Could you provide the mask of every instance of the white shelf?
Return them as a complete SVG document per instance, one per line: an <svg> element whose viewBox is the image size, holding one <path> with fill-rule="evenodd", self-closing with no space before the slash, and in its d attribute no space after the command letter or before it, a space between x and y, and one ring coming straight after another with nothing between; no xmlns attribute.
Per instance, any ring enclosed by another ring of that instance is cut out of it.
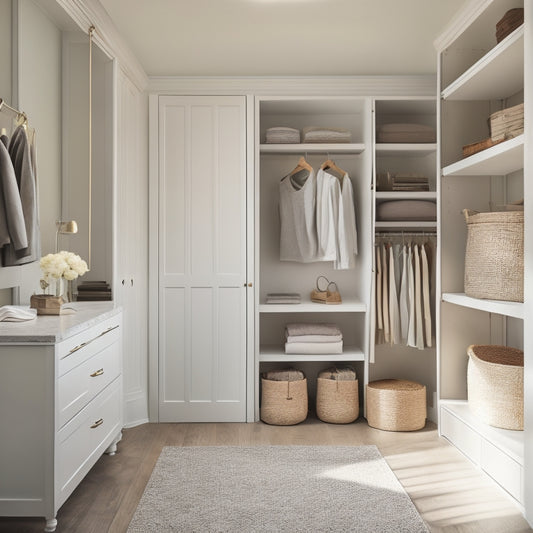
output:
<svg viewBox="0 0 533 533"><path fill-rule="evenodd" d="M326 144L318 143L303 143L299 144L260 144L260 152L264 154L289 154L316 153L345 154L361 154L365 149L365 144L361 143L330 143Z"/></svg>
<svg viewBox="0 0 533 533"><path fill-rule="evenodd" d="M421 228L419 229L430 228L437 228L437 221L375 221L375 229L388 229L386 228L394 229Z"/></svg>
<svg viewBox="0 0 533 533"><path fill-rule="evenodd" d="M524 134L498 144L452 164L447 166L442 169L442 176L488 176L505 175L523 168L524 162Z"/></svg>
<svg viewBox="0 0 533 533"><path fill-rule="evenodd" d="M260 346L259 359L260 362L300 362L317 361L322 362L324 361L333 362L364 361L364 353L360 348L353 346L345 346L342 354L318 354L314 355L304 354L285 354L283 346L273 345Z"/></svg>
<svg viewBox="0 0 533 533"><path fill-rule="evenodd" d="M521 26L499 43L452 83L442 91L442 98L448 100L487 100L502 99L512 95L523 89L524 83L524 26Z"/></svg>
<svg viewBox="0 0 533 533"><path fill-rule="evenodd" d="M511 302L495 300L478 299L467 296L463 293L442 293L442 301L486 312L499 314L505 316L523 319L524 317L524 304L519 302Z"/></svg>
<svg viewBox="0 0 533 533"><path fill-rule="evenodd" d="M419 200L432 200L436 199L437 195L436 191L379 191L375 193L376 200L416 199Z"/></svg>
<svg viewBox="0 0 533 533"><path fill-rule="evenodd" d="M302 303L298 304L259 304L259 313L335 313L352 312L363 313L367 311L366 304L362 302L351 299L343 299L342 304L323 304L311 302L309 299L302 299Z"/></svg>
<svg viewBox="0 0 533 533"><path fill-rule="evenodd" d="M416 144L410 143L376 143L375 148L377 156L410 156L414 157L418 156L421 157L436 152L438 146L434 143L420 143Z"/></svg>
<svg viewBox="0 0 533 533"><path fill-rule="evenodd" d="M440 400L440 407L446 409L452 414L463 422L488 441L503 451L517 462L522 465L524 464L524 431L519 431L507 430L491 426L480 421L479 419L470 409L466 400Z"/></svg>

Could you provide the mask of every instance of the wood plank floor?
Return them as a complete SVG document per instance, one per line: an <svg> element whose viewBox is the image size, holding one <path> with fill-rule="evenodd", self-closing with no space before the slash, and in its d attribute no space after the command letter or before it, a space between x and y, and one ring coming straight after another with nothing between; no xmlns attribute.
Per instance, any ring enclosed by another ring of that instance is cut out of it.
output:
<svg viewBox="0 0 533 533"><path fill-rule="evenodd" d="M434 533L515 533L532 531L516 506L509 498L444 439L440 438L433 424L429 424L424 430L410 433L395 433L379 431L369 427L363 418L350 425L329 425L312 418L300 425L287 427L268 426L262 423L248 424L147 424L125 430L116 455L102 457L59 511L57 533L121 533L125 532L163 446L256 445L352 445L376 444ZM0 518L0 533L31 533L43 531L44 519L16 519Z"/></svg>

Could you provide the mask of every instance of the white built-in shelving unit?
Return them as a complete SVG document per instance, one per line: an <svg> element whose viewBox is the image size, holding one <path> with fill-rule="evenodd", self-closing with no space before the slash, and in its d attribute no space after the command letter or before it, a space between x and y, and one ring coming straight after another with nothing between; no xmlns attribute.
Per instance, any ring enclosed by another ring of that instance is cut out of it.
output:
<svg viewBox="0 0 533 533"><path fill-rule="evenodd" d="M503 0L471 0L436 42L439 64L440 120L439 127L441 135L438 165L440 176L440 241L439 268L440 330L438 336L439 410L439 431L507 491L524 509L530 523L533 518L532 450L531 445L533 420L526 399L531 396L531 324L524 323L531 319L527 288L531 281L532 267L528 241L530 222L527 212L533 200L529 186L524 178L531 163L529 132L505 141L468 157L462 157L462 146L489 138L488 117L495 111L525 102L527 124L528 106L532 105L532 73L526 64L532 60L531 47L526 44L532 30L533 7L530 2ZM526 247L525 268L525 303L475 299L464 294L464 259L466 243L466 224L461 210L493 211L497 205L518 201L524 197L526 211L525 240ZM472 344L500 344L525 349L525 431L514 431L496 428L483 423L469 408L467 390L467 347ZM525 23L500 42L496 43L495 32L496 24L510 8L525 7Z"/></svg>
<svg viewBox="0 0 533 533"><path fill-rule="evenodd" d="M398 200L423 200L437 203L437 190L436 167L437 143L385 143L375 142L373 152L374 161L373 208L373 235L378 237L380 233L393 234L391 240L401 243L409 240L413 234L432 234L437 232L438 221L402 220L378 220L377 211L380 203ZM434 347L421 350L400 344L396 345L374 343L374 313L372 313L369 380L390 378L407 379L419 382L426 385L427 395L428 417L436 422L437 416L435 401L437 387L436 366L436 352ZM435 97L404 97L376 98L373 103L375 138L382 124L397 123L422 124L436 129L437 121L437 106ZM399 191L381 190L378 174L387 172L394 173L407 173L428 176L429 191ZM433 317L435 313L435 292L433 288L432 297Z"/></svg>
<svg viewBox="0 0 533 533"><path fill-rule="evenodd" d="M295 367L304 371L310 384L310 408L313 409L313 384L319 371L335 363L345 363L355 367L361 386L365 383L368 348L371 271L371 188L372 172L371 149L371 99L363 97L300 97L266 96L256 98L256 280L260 280L256 287L256 382L256 420L259 413L259 372L272 368ZM280 180L294 169L300 156L304 156L316 171L325 159L332 159L349 174L354 189L359 249L355 268L350 270L335 270L331 261L327 262L301 263L280 261L279 248L280 227L278 210ZM284 337L285 325L291 322L330 322L338 324L343 334L343 354L292 355L285 354ZM275 126L286 126L302 130L307 126L337 127L351 130L353 142L325 144L265 144L265 130ZM316 285L316 278L321 275L337 283L343 302L338 305L327 305L310 302L310 292ZM266 295L271 292L299 292L303 298L300 304L266 304Z"/></svg>

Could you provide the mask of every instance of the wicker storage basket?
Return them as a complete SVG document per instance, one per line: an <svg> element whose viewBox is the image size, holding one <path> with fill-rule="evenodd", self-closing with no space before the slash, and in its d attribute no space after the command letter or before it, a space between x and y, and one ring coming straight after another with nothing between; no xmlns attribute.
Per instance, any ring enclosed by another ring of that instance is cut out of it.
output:
<svg viewBox="0 0 533 533"><path fill-rule="evenodd" d="M262 398L260 412L260 416L262 421L268 424L275 425L292 425L297 424L305 420L307 416L308 408L307 379L292 381L275 381L262 378Z"/></svg>
<svg viewBox="0 0 533 533"><path fill-rule="evenodd" d="M324 422L342 424L352 423L359 415L359 403L358 382L354 371L344 372L344 369L338 370L334 368L320 373L317 379L317 387L316 410L318 418Z"/></svg>
<svg viewBox="0 0 533 533"><path fill-rule="evenodd" d="M426 387L418 383L406 380L387 379L368 383L367 388L366 406L368 424L375 428L390 431L412 431L421 429L425 426L426 414Z"/></svg>
<svg viewBox="0 0 533 533"><path fill-rule="evenodd" d="M492 426L513 430L523 430L523 414L524 400L523 387L524 365L524 353L520 350L498 345L470 345L467 352L469 356L467 376L468 400L471 410L483 421Z"/></svg>
<svg viewBox="0 0 533 533"><path fill-rule="evenodd" d="M464 288L466 295L476 298L523 302L524 254L524 213L519 211L480 213L468 210L464 210L468 231L465 259Z"/></svg>

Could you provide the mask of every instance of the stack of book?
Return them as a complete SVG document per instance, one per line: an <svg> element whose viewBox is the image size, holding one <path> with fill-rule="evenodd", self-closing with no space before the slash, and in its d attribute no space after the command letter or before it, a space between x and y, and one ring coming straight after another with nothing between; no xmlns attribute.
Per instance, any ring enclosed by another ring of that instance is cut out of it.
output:
<svg viewBox="0 0 533 533"><path fill-rule="evenodd" d="M85 281L77 285L77 301L103 301L112 300L112 295L111 288L107 282L103 281Z"/></svg>
<svg viewBox="0 0 533 533"><path fill-rule="evenodd" d="M414 174L401 174L397 173L392 176L392 191L429 191L429 186L428 177Z"/></svg>

